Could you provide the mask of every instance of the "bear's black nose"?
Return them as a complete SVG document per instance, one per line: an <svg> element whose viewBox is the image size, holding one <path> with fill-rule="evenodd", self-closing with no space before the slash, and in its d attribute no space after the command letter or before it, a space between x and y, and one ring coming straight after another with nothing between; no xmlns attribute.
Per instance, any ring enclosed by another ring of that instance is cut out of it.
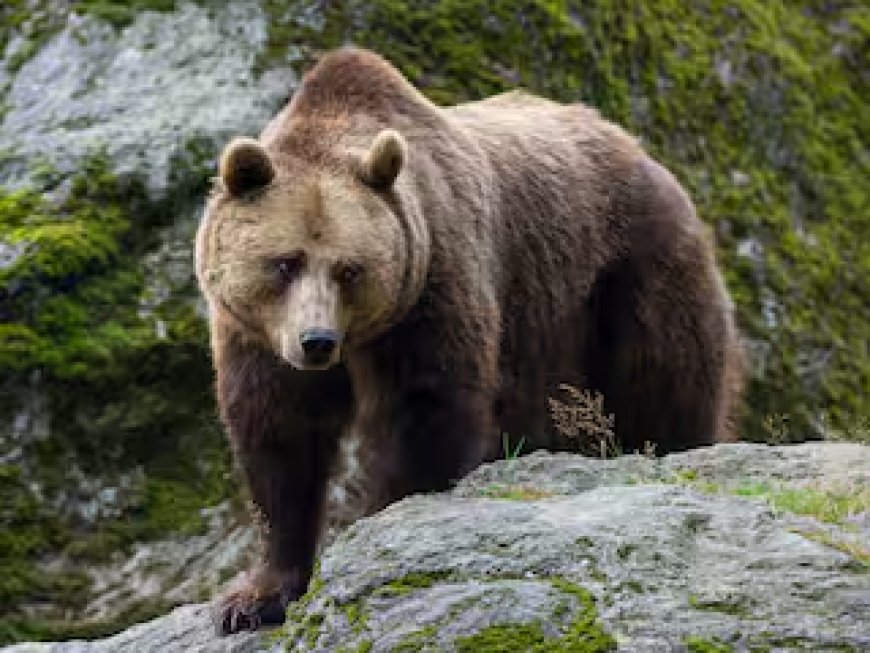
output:
<svg viewBox="0 0 870 653"><path fill-rule="evenodd" d="M339 335L335 330L322 328L313 328L303 331L300 337L300 341L304 354L306 363L317 364L322 364L328 362L339 340Z"/></svg>

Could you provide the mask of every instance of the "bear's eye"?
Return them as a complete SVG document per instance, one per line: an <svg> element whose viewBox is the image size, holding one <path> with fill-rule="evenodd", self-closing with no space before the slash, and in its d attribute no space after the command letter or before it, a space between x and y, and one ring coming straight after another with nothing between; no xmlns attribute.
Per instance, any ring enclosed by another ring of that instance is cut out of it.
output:
<svg viewBox="0 0 870 653"><path fill-rule="evenodd" d="M339 266L335 273L335 278L340 284L348 286L355 284L361 277L363 273L363 266L357 263L347 263Z"/></svg>
<svg viewBox="0 0 870 653"><path fill-rule="evenodd" d="M295 279L303 270L305 263L305 256L301 253L279 258L275 263L276 269L282 280L289 283Z"/></svg>

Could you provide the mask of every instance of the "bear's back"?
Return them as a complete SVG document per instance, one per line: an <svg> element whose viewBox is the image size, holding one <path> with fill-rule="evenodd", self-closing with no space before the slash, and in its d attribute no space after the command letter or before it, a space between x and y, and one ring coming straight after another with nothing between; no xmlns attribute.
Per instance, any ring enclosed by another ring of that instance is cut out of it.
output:
<svg viewBox="0 0 870 653"><path fill-rule="evenodd" d="M643 154L635 138L617 125L602 117L596 109L582 103L564 104L541 97L524 90L512 90L480 100L442 108L452 123L477 138L484 147L494 153L506 153L512 149L511 145L519 146L517 153L535 156L547 153L566 152L565 148L575 153L594 143L594 151L625 155L624 160L634 160Z"/></svg>

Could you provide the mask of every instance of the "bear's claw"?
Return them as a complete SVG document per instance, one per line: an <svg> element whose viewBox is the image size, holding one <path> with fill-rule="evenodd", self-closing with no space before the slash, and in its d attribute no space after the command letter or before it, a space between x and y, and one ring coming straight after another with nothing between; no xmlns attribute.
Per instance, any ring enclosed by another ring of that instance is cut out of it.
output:
<svg viewBox="0 0 870 653"><path fill-rule="evenodd" d="M285 620L286 607L296 597L290 592L284 591L264 593L251 585L230 593L221 600L218 606L215 620L218 634L223 636L243 631L253 631L265 626L281 625Z"/></svg>

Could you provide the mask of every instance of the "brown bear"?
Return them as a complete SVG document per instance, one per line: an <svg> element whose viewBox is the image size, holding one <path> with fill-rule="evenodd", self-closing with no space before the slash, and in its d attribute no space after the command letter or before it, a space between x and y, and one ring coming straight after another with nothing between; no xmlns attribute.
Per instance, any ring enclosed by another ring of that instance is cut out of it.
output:
<svg viewBox="0 0 870 653"><path fill-rule="evenodd" d="M305 591L325 522L325 505L348 498L336 479L364 478L362 512L370 512L410 493L444 489L482 462L499 456L502 433L525 438L526 449L577 447L560 439L549 419L547 399L562 381L602 392L623 449L634 450L651 441L659 454L728 439L729 417L737 392L741 357L730 304L704 227L681 185L629 135L582 104L564 105L517 91L454 107L434 106L378 54L347 47L324 56L305 77L289 103L255 140L240 138L227 145L196 241L196 272L209 306L219 408L266 532L262 565L222 601L219 622L222 633L283 621L285 605Z"/></svg>

